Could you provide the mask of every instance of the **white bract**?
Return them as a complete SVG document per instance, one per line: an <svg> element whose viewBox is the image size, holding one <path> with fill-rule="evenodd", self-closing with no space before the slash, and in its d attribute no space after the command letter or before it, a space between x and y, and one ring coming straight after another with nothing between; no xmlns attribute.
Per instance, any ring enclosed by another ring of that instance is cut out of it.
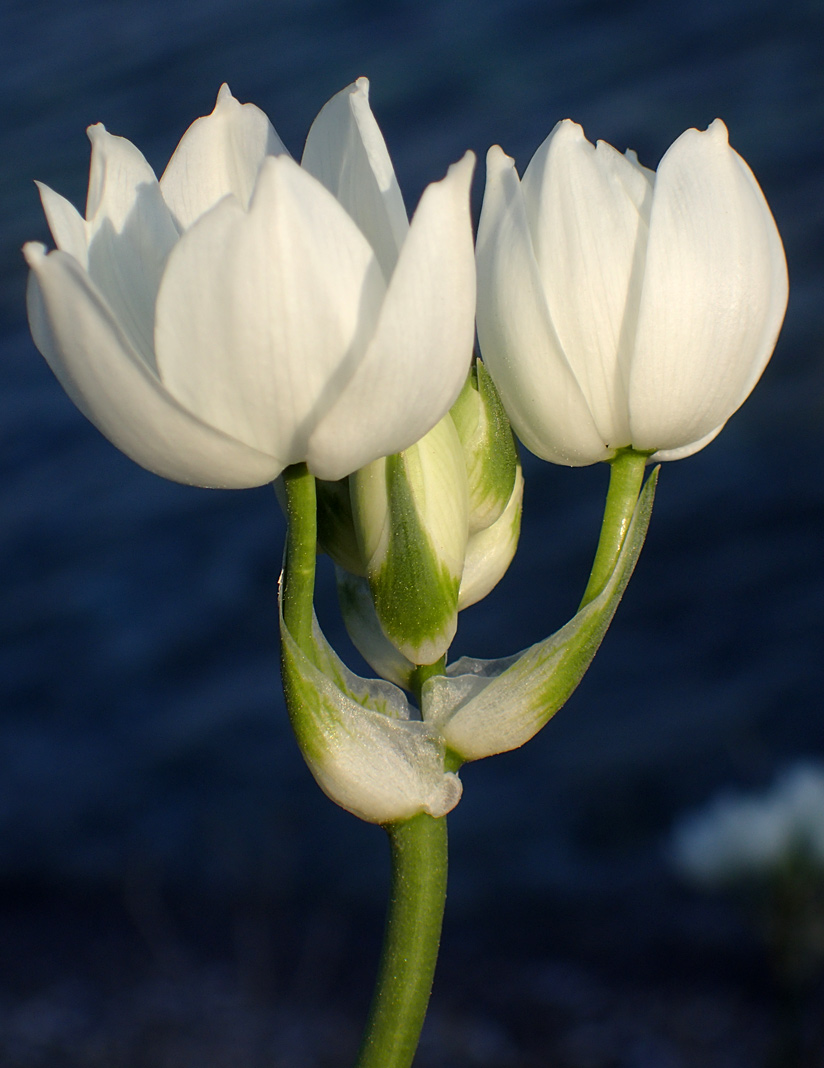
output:
<svg viewBox="0 0 824 1068"><path fill-rule="evenodd" d="M425 812L437 819L447 814L459 802L463 788L457 775L444 770L445 740L435 728L414 718L404 694L391 683L361 678L350 672L331 649L314 619L312 659L299 647L286 626L281 611L282 667L283 684L292 725L303 755L319 786L333 801L367 822L386 824Z"/></svg>
<svg viewBox="0 0 824 1068"><path fill-rule="evenodd" d="M590 144L578 125L566 119L557 125L530 162L520 182L512 160L496 146L488 153L486 190L477 238L478 332L482 353L515 429L528 448L544 459L575 466L610 459L622 446L655 453L653 459L666 460L690 455L712 440L753 389L773 350L787 304L788 284L783 246L767 203L749 167L729 145L725 125L718 119L705 131L688 130L667 150L656 173L641 166L632 152L622 155L606 143Z"/></svg>
<svg viewBox="0 0 824 1068"><path fill-rule="evenodd" d="M363 78L327 103L310 129L301 167L291 159L265 115L251 104L240 105L224 85L211 115L197 120L186 132L159 182L138 148L99 125L89 128L93 154L85 219L60 195L41 185L42 202L57 249L30 242L23 250L30 267L29 318L34 341L77 406L119 448L143 466L173 480L206 486L241 487L270 482L288 465L304 461L319 478L338 479L379 457L408 448L440 420L457 397L468 371L473 339L475 277L468 193L474 163L471 153L426 189L410 225L381 133L368 106L368 83Z"/></svg>

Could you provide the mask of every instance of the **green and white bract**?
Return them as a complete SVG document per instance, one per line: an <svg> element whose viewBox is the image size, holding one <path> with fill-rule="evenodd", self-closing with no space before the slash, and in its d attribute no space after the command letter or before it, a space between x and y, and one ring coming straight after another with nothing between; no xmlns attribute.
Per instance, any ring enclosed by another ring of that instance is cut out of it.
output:
<svg viewBox="0 0 824 1068"><path fill-rule="evenodd" d="M319 786L333 801L367 822L386 824L425 812L436 818L446 815L460 800L462 788L458 775L444 770L445 741L433 726L412 718L412 711L402 691L387 681L362 679L347 669L327 643L315 621L312 659L296 644L281 615L282 665L283 682L292 725L303 755Z"/></svg>

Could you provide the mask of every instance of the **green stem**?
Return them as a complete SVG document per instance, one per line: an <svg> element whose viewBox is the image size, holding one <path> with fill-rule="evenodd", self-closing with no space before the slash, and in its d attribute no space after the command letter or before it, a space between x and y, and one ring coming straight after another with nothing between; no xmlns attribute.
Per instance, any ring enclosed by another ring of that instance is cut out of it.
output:
<svg viewBox="0 0 824 1068"><path fill-rule="evenodd" d="M381 961L371 1008L355 1068L409 1068L415 1055L429 1000L439 946L447 883L447 819L421 814L408 820L386 826L391 852L392 874L390 899Z"/></svg>
<svg viewBox="0 0 824 1068"><path fill-rule="evenodd" d="M421 691L424 684L431 677L445 674L446 658L446 653L439 660L430 665L417 665L411 675L409 685L410 690L413 692L418 702L419 707L421 707Z"/></svg>
<svg viewBox="0 0 824 1068"><path fill-rule="evenodd" d="M283 475L288 523L284 567L282 604L284 620L297 645L314 663L313 606L317 544L316 494L314 477L310 474L305 464L301 463L286 468Z"/></svg>
<svg viewBox="0 0 824 1068"><path fill-rule="evenodd" d="M621 449L610 462L610 478L599 540L588 582L579 609L595 599L605 586L614 569L636 505L643 481L644 470L649 454L637 452L631 449Z"/></svg>
<svg viewBox="0 0 824 1068"><path fill-rule="evenodd" d="M445 818L436 819L423 813L408 820L386 825L391 851L391 889L382 956L370 1013L355 1068L410 1068L416 1051L429 1000L439 946L446 892L447 870L447 831ZM315 481L303 463L285 469L283 476L288 524L282 598L284 621L299 647L314 662L313 607L317 539ZM416 670L414 685L417 697L426 678L444 671L444 659L432 665L423 665Z"/></svg>
<svg viewBox="0 0 824 1068"><path fill-rule="evenodd" d="M447 819L421 814L411 819L386 826L391 852L391 888L381 960L371 1007L355 1068L409 1068L413 1061L427 1010L438 954L447 886ZM427 679L445 671L445 655L433 665L417 665L411 681L411 688L420 702L421 689Z"/></svg>

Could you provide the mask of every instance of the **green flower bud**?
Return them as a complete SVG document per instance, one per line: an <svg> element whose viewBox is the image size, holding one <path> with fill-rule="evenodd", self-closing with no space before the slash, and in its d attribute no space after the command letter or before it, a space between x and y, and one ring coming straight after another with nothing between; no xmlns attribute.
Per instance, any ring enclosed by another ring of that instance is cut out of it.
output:
<svg viewBox="0 0 824 1068"><path fill-rule="evenodd" d="M364 659L379 676L407 690L411 689L411 681L416 665L404 656L385 635L377 615L367 580L351 573L340 567L336 567L338 598L343 620L352 643Z"/></svg>
<svg viewBox="0 0 824 1068"><path fill-rule="evenodd" d="M482 362L478 358L473 366L462 391L450 412L458 433L464 453L469 494L469 527L470 535L489 527L499 518L511 500L519 466L516 446L509 422L495 386Z"/></svg>
<svg viewBox="0 0 824 1068"><path fill-rule="evenodd" d="M447 651L457 628L458 597L468 537L468 491L465 465L460 440L451 418L447 415L421 440L403 452L375 461L350 477L350 492L355 526L373 601L383 633L400 653L415 664L433 664Z"/></svg>
<svg viewBox="0 0 824 1068"><path fill-rule="evenodd" d="M348 477L337 481L316 480L317 504L317 537L319 549L327 553L336 565L355 575L365 576L366 572L353 520L349 482Z"/></svg>

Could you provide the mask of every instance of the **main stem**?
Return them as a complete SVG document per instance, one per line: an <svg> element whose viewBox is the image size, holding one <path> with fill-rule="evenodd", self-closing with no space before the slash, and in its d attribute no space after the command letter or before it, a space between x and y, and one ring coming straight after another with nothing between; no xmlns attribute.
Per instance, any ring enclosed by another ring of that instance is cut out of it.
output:
<svg viewBox="0 0 824 1068"><path fill-rule="evenodd" d="M392 872L390 898L381 960L370 1012L355 1068L409 1068L414 1058L428 1005L438 953L447 884L447 827L445 818L435 819L425 813L386 827L390 843Z"/></svg>
<svg viewBox="0 0 824 1068"><path fill-rule="evenodd" d="M445 817L435 819L425 813L411 819L386 826L391 852L391 887L381 959L371 1006L355 1068L409 1068L414 1058L428 1006L438 954L447 887L447 825ZM419 701L423 684L428 678L445 671L445 656L434 665L419 665L413 674L412 687Z"/></svg>
<svg viewBox="0 0 824 1068"><path fill-rule="evenodd" d="M386 825L391 850L391 887L382 954L373 999L355 1068L410 1068L415 1055L430 996L439 947L447 884L447 819L420 814L410 819ZM283 475L288 523L282 603L285 623L302 651L314 661L313 616L316 546L316 501L314 479L303 464L287 468ZM444 671L444 662L417 668L413 682L418 699L425 679Z"/></svg>
<svg viewBox="0 0 824 1068"><path fill-rule="evenodd" d="M599 540L588 582L579 609L594 600L602 590L613 572L636 506L643 481L644 471L649 454L624 449L619 451L610 463L610 478Z"/></svg>

